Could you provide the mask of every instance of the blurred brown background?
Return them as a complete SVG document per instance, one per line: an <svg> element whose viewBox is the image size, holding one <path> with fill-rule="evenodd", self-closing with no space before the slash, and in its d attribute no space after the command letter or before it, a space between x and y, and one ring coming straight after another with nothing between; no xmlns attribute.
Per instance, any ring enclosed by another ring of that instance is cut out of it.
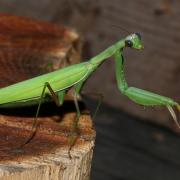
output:
<svg viewBox="0 0 180 180"><path fill-rule="evenodd" d="M84 43L83 54L84 60L94 56L121 38L129 34L122 29L126 29L130 33L137 32L141 33L145 48L143 51L136 51L129 49L125 49L126 77L129 85L156 92L163 95L171 97L180 102L180 78L179 74L180 68L180 1L176 0L153 0L149 1L145 0L95 0L41 0L37 1L27 0L0 0L0 11L22 16L27 16L50 21L58 24L70 26L81 34L83 45ZM138 120L143 118L148 122L155 122L172 128L178 132L174 124L170 115L165 108L144 108L135 104L118 92L114 72L114 62L110 58L93 75L86 84L85 89L89 91L100 92L105 96L105 103L101 108L96 123L97 134L96 145L92 170L92 179L100 179L107 180L111 179L136 180L162 180L179 180L180 176L180 154L179 156L180 146L179 137L167 130Z"/></svg>
<svg viewBox="0 0 180 180"><path fill-rule="evenodd" d="M82 40L84 45L83 54L84 59L90 58L103 50L121 38L129 34L121 29L124 28L130 33L137 32L142 34L145 49L140 52L129 49L125 51L126 69L126 77L129 85L156 92L160 94L174 98L178 101L180 98L179 91L180 93L180 78L179 74L180 66L180 55L179 51L180 45L180 26L179 22L180 18L180 2L177 0L154 0L150 1L142 0L131 1L111 0L98 0L94 1L90 0L42 0L36 1L28 0L24 1L20 0L1 0L0 5L0 11L23 16L27 16L49 21L70 26L81 34ZM84 88L89 91L97 91L105 95L105 102L112 106L123 110L134 115L168 126L173 126L170 115L165 108L143 108L135 104L125 97L122 96L117 89L114 73L114 62L111 60L107 60L90 79Z"/></svg>

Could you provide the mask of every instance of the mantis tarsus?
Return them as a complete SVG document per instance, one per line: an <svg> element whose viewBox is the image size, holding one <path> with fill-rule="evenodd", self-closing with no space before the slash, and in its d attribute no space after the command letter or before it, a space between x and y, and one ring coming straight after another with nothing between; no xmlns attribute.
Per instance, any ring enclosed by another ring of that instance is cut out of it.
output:
<svg viewBox="0 0 180 180"><path fill-rule="evenodd" d="M77 97L81 90L83 85L90 75L101 65L103 61L112 56L115 60L115 64L116 76L118 88L122 94L130 98L130 99L138 104L145 106L166 106L170 112L177 125L179 126L176 116L172 107L176 107L180 112L180 108L179 104L172 99L167 97L163 96L147 91L133 87L128 87L124 74L124 67L123 48L128 47L139 50L144 49L141 41L141 37L139 33L134 33L119 41L96 56L92 58L88 61L66 67L62 69L49 73L40 76L21 82L0 89L0 107L3 108L26 106L34 104L38 104L38 107L34 124L36 124L37 118L39 113L40 107L43 102L48 101L52 98L58 106L62 105L64 101L64 97L66 93L69 88L74 87L74 100L77 112L77 120L75 123L75 129L77 126L80 115L80 111L78 106Z"/></svg>

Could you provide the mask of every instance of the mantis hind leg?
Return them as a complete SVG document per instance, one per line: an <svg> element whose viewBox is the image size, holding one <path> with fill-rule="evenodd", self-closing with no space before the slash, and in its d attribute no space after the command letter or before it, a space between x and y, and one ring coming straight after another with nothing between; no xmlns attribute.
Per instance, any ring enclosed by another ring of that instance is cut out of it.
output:
<svg viewBox="0 0 180 180"><path fill-rule="evenodd" d="M31 134L23 145L25 145L29 143L33 138L35 135L37 131L38 121L38 117L42 103L42 102L44 98L46 88L48 88L49 91L53 100L56 104L57 106L61 106L63 104L64 100L65 91L59 91L61 92L57 95L54 91L51 86L47 81L44 85L39 101L35 117L33 121L32 130Z"/></svg>

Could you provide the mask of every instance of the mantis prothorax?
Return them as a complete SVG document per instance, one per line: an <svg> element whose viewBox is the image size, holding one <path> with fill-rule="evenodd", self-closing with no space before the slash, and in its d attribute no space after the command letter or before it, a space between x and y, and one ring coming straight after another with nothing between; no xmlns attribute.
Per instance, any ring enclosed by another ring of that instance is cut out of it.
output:
<svg viewBox="0 0 180 180"><path fill-rule="evenodd" d="M126 96L130 99L138 104L145 106L166 106L170 112L176 124L180 127L177 120L173 107L176 107L180 112L180 108L179 104L172 99L167 97L163 96L147 91L133 87L128 87L124 74L124 66L123 49L128 47L139 50L144 49L141 41L141 37L139 33L135 33L130 35L119 41L88 61L66 67L62 69L49 73L40 76L24 81L0 89L0 107L5 108L21 106L26 106L34 104L38 104L38 109L36 114L35 123L37 119L40 108L42 102L49 101L51 97L58 106L62 105L64 101L64 97L66 93L69 88L74 87L74 99L77 112L77 120L80 116L80 111L78 106L77 97L81 90L83 85L90 75L101 65L103 61L112 56L115 60L115 64L116 76L118 88L122 94ZM78 120L77 121L75 127L77 126Z"/></svg>

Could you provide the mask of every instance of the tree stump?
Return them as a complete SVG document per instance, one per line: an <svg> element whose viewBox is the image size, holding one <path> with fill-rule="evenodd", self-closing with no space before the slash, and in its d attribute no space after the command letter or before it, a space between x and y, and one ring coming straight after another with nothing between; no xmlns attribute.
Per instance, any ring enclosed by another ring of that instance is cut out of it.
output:
<svg viewBox="0 0 180 180"><path fill-rule="evenodd" d="M79 134L77 137L76 142L71 151L70 151L72 158L70 159L68 152L70 145L72 126L73 121L76 117L76 115L74 104L70 102L66 102L63 107L59 108L52 104L46 104L42 107L40 116L38 120L39 124L36 134L32 140L27 144L21 147L30 135L32 126L32 107L30 108L23 109L23 113L24 117L17 114L22 114L22 109L9 110L5 112L3 116L0 116L0 132L1 136L0 147L0 179L7 180L13 179L14 180L27 180L38 179L46 180L50 179L57 180L55 179L82 180L89 179L94 142L95 132L92 127L92 122L89 115L82 115L78 124Z"/></svg>
<svg viewBox="0 0 180 180"><path fill-rule="evenodd" d="M52 179L84 180L89 179L94 144L95 134L90 117L83 103L79 101L82 114L78 124L78 134L76 137L75 145L72 147L70 159L68 152L73 134L72 124L76 117L76 111L71 96L71 92L69 92L63 107L56 107L54 103L43 104L40 113L38 120L38 126L35 135L29 143L23 145L32 132L32 125L37 106L23 108L9 109L0 109L0 171L0 179L7 180L24 180L41 179L45 180ZM0 71L1 73L0 88L8 85L65 66L79 61L80 57L80 44L78 35L72 30L47 23L25 18L1 14L0 17L0 42L1 46L0 53Z"/></svg>

